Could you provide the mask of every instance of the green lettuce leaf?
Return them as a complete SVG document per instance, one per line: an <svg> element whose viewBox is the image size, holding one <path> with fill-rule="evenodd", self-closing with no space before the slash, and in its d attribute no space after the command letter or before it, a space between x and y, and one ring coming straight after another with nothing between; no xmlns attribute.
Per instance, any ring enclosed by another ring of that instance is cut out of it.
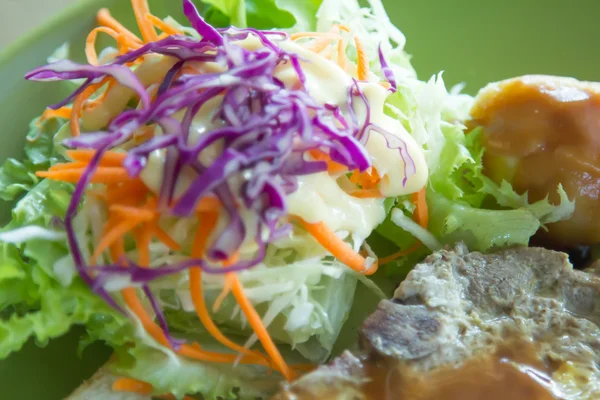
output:
<svg viewBox="0 0 600 400"><path fill-rule="evenodd" d="M103 340L113 343L131 341L133 329L127 319L109 307L102 298L97 296L78 278L72 279L69 285L64 285L62 280L54 273L57 261L68 256L67 243L32 239L18 246L6 243L1 243L0 262L0 302L2 319L0 321L0 359L14 351L18 351L32 336L41 347L52 338L63 335L75 325L87 325L89 336L96 340ZM17 203L12 212L12 221L3 229L7 231L24 226L38 225L44 227L48 226L54 216L63 216L71 196L72 186L44 179L30 191Z"/></svg>
<svg viewBox="0 0 600 400"><path fill-rule="evenodd" d="M233 25L239 27L245 27L249 26L258 29L287 29L292 28L299 31L312 30L316 29L316 14L322 0L200 0L210 6L205 14L207 21L216 26L224 26Z"/></svg>
<svg viewBox="0 0 600 400"><path fill-rule="evenodd" d="M131 377L152 383L155 394L173 393L178 399L187 394L201 393L204 399L243 400L268 399L270 395L277 391L281 377L278 373L268 374L264 368L250 365L239 365L235 367L229 364L209 363L200 362L184 358L172 353L166 353L139 343L132 347L123 347L117 348L118 361L112 367L113 371L119 375ZM200 338L204 350L223 352L223 348L213 343L208 335Z"/></svg>
<svg viewBox="0 0 600 400"><path fill-rule="evenodd" d="M41 180L35 176L35 172L48 168L54 162L59 158L55 148L53 140L54 135L64 121L58 120L49 120L39 126L36 119L30 123L29 132L26 138L26 142L24 150L25 156L21 161L11 158L6 160L0 168L0 198L4 200L10 201L32 189Z"/></svg>
<svg viewBox="0 0 600 400"><path fill-rule="evenodd" d="M458 241L464 241L471 250L483 252L502 247L517 245L528 245L530 239L543 225L565 219L571 216L574 210L574 202L570 201L562 187L556 187L561 201L558 205L551 204L547 198L532 204L528 202L527 194L519 195L507 181L499 185L484 175L482 159L485 150L481 141L481 130L477 129L465 135L460 124L442 123L440 127L444 145L439 151L439 161L429 179L427 193L427 202L429 210L429 231L443 244L452 244ZM413 243L412 236L394 224L389 216L377 230L378 234L405 250ZM409 216L412 212L405 198L399 198L395 206ZM405 265L413 265L425 254L417 252L401 261ZM404 110L408 110L406 98L399 94L393 99L395 107L400 107ZM401 268L397 264L387 268L397 268L396 273L405 273L407 268Z"/></svg>

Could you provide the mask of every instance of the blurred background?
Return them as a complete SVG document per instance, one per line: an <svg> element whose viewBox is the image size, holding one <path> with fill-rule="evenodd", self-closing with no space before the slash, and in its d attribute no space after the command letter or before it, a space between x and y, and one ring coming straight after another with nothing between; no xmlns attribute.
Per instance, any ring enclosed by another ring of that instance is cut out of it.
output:
<svg viewBox="0 0 600 400"><path fill-rule="evenodd" d="M492 1L457 0L383 0L392 19L407 36L407 49L414 57L412 62L423 80L444 69L446 81L450 84L466 81L468 92L474 93L487 82L523 74L536 73L567 75L588 80L600 80L600 51L598 47L600 40L600 31L597 27L600 4L598 0L514 0ZM0 14L0 50L4 47L70 5L84 0L0 0L2 7ZM178 0L163 0L170 2Z"/></svg>

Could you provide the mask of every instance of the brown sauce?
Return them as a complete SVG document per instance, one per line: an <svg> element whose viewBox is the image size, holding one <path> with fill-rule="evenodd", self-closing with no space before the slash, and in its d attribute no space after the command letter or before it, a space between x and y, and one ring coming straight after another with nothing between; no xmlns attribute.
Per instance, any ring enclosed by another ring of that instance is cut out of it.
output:
<svg viewBox="0 0 600 400"><path fill-rule="evenodd" d="M503 345L493 354L469 360L462 365L440 369L430 373L417 373L406 367L398 366L397 361L366 360L364 366L369 382L362 386L364 399L373 400L550 400L558 399L553 393L550 367L537 358L534 346L526 342L516 342L509 345Z"/></svg>
<svg viewBox="0 0 600 400"><path fill-rule="evenodd" d="M544 235L548 243L568 246L600 243L600 226L597 222L600 217L600 84L590 84L553 77L522 77L500 83L497 89L482 92L471 112L472 118L470 127L483 126L483 139L486 150L484 157L485 173L499 183L503 180L510 181L519 193L528 192L531 202L550 196L550 200L556 204L559 200L556 191L558 183L562 184L570 198L576 200L576 211L571 219L551 225L549 233Z"/></svg>
<svg viewBox="0 0 600 400"><path fill-rule="evenodd" d="M471 358L458 365L439 367L427 372L415 370L410 361L406 362L393 359L371 358L364 358L359 367L355 366L352 373L344 377L326 372L306 380L301 380L277 396L274 400L476 400L555 400L562 399L557 386L552 379L553 373L561 368L562 363L547 364L539 358L534 345L528 341L511 339L498 346L496 351L488 352L483 351L481 356Z"/></svg>

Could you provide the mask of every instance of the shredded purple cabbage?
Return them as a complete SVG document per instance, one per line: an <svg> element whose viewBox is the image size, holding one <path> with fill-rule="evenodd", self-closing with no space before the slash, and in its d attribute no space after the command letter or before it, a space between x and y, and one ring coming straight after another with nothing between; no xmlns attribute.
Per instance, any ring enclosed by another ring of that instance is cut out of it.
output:
<svg viewBox="0 0 600 400"><path fill-rule="evenodd" d="M385 58L381 45L380 45L378 49L379 60L381 65L381 69L387 81L390 83L392 91L395 92L397 91L397 83L393 72L389 66Z"/></svg>
<svg viewBox="0 0 600 400"><path fill-rule="evenodd" d="M263 262L268 241L290 233L290 225L283 222L287 212L286 197L297 189L297 176L326 171L327 164L307 157L306 151L319 150L350 170L364 171L372 165L365 146L370 128L384 135L390 148L398 148L405 163L405 182L414 171L415 165L407 151L406 144L394 135L371 123L369 103L355 80L348 93L347 118L338 106L317 103L303 87L306 78L298 56L283 51L276 42L288 37L285 33L232 28L215 29L204 21L190 0L183 0L184 13L203 39L199 40L184 36L173 36L144 46L117 58L110 64L99 66L80 65L69 61L62 61L38 68L26 75L27 79L37 81L85 79L84 84L54 108L67 104L88 86L110 76L139 95L142 106L122 112L103 131L87 133L64 142L67 147L94 149L96 153L76 187L64 220L70 250L81 278L114 308L122 310L103 286L109 276L128 275L134 283L141 284L169 341L176 347L177 342L170 336L158 303L146 285L155 279L184 271L192 267L201 267L206 273L219 274L245 270ZM165 161L158 203L161 209L175 216L191 216L204 196L217 196L229 221L207 250L207 258L190 260L153 268L140 267L130 260L103 266L87 266L74 233L73 220L91 178L104 152L129 141L137 130L152 123L158 125L164 133L130 149L123 165L132 177L139 176L153 151L165 151ZM125 64L151 53L174 57L179 60L165 76L152 103L144 86ZM189 137L194 118L208 101L221 97L220 105L211 113L218 125L190 144ZM231 258L249 238L257 243L259 249L253 259L239 261L225 268L216 263ZM301 85L300 89L286 87L276 76L276 67L290 62ZM214 62L221 71L197 75L179 74L188 61ZM175 186L185 168L196 171L197 176L181 196L175 197ZM253 35L265 46L255 50L247 50L235 43ZM367 111L366 121L359 121L354 109L354 101L363 101ZM396 84L380 49L380 58L384 74L394 89ZM215 146L224 149L208 162L201 161ZM250 212L255 218L242 218L242 212ZM248 238L248 232L255 232L254 237Z"/></svg>

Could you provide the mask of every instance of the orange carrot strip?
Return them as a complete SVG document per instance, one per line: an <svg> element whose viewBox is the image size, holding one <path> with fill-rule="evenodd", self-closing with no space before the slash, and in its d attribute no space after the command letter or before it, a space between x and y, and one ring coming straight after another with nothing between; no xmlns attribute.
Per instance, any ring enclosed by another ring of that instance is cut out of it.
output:
<svg viewBox="0 0 600 400"><path fill-rule="evenodd" d="M69 170L81 168L85 168L87 165L87 163L81 162L72 162L68 163L62 163L56 164L52 166L48 169L48 172L61 171L65 170Z"/></svg>
<svg viewBox="0 0 600 400"><path fill-rule="evenodd" d="M422 246L422 242L417 242L408 248L409 249L402 250L382 258L379 258L378 261L379 265L383 265L395 260L399 258L410 254L417 250Z"/></svg>
<svg viewBox="0 0 600 400"><path fill-rule="evenodd" d="M85 110L89 110L93 109L101 104L112 89L116 86L118 82L116 80L112 79L108 82L108 84L106 90L100 95L96 98L92 100L89 100L83 104L82 109Z"/></svg>
<svg viewBox="0 0 600 400"><path fill-rule="evenodd" d="M382 198L386 197L378 190L380 189L368 189L364 190L359 190L352 192L349 193L350 196L358 198Z"/></svg>
<svg viewBox="0 0 600 400"><path fill-rule="evenodd" d="M134 236L136 243L136 247L138 254L138 264L145 267L149 266L151 261L150 256L149 246L152 238L152 233L150 229L148 229L147 225L143 225L140 229L134 232Z"/></svg>
<svg viewBox="0 0 600 400"><path fill-rule="evenodd" d="M80 130L79 119L81 115L81 110L84 103L90 97L99 89L105 84L114 78L106 77L98 83L89 86L81 93L76 97L73 103L71 116L70 121L71 132L72 136L80 136Z"/></svg>
<svg viewBox="0 0 600 400"><path fill-rule="evenodd" d="M70 118L72 110L72 107L68 106L64 106L56 110L50 109L52 108L47 108L40 117L39 122L42 122L51 119L59 118L68 119Z"/></svg>
<svg viewBox="0 0 600 400"><path fill-rule="evenodd" d="M137 393L143 395L150 395L153 390L153 386L146 382L131 378L120 378L113 383L112 388L115 391L122 392Z"/></svg>
<svg viewBox="0 0 600 400"><path fill-rule="evenodd" d="M368 80L369 74L369 67L367 58L366 51L362 42L358 37L354 37L357 53L357 76L359 80L364 81Z"/></svg>
<svg viewBox="0 0 600 400"><path fill-rule="evenodd" d="M353 183L362 187L362 189L371 189L375 188L377 184L381 181L381 179L376 168L372 166L370 169L362 173L357 170L354 170L349 179Z"/></svg>
<svg viewBox="0 0 600 400"><path fill-rule="evenodd" d="M130 287L121 290L121 293L127 305L132 312L139 320L146 331L158 342L162 345L168 348L170 347L167 338L162 330L147 313L137 295L135 288ZM212 352L204 351L197 342L190 345L184 344L177 353L184 356L198 360L203 361L223 363L232 363L236 362L238 357L232 354L223 354ZM115 263L124 253L123 242L122 237L111 246L111 256ZM247 363L246 359L241 359L239 363Z"/></svg>
<svg viewBox="0 0 600 400"><path fill-rule="evenodd" d="M138 178L133 180L121 182L117 185L110 185L107 189L107 202L110 203L120 202L122 204L137 204L143 200L146 195L148 190L147 188L141 179Z"/></svg>
<svg viewBox="0 0 600 400"><path fill-rule="evenodd" d="M158 342L165 347L169 347L169 344L161 328L150 318L139 299L135 288L131 287L120 290L126 303L129 308L141 322L145 330Z"/></svg>
<svg viewBox="0 0 600 400"><path fill-rule="evenodd" d="M331 39L326 37L318 39L311 44L305 47L307 48L307 49L316 53L320 53L331 44Z"/></svg>
<svg viewBox="0 0 600 400"><path fill-rule="evenodd" d="M145 42L152 42L157 40L157 34L155 30L153 25L146 19L146 15L150 13L148 5L146 0L131 0L132 5L139 28L143 38Z"/></svg>
<svg viewBox="0 0 600 400"><path fill-rule="evenodd" d="M211 212L216 210L219 209L219 208L221 204L218 198L213 196L209 196L201 198L196 208L197 213L198 212Z"/></svg>
<svg viewBox="0 0 600 400"><path fill-rule="evenodd" d="M327 38L331 40L337 39L337 35L331 33L323 32L298 32L290 35L290 39L293 41L303 38Z"/></svg>
<svg viewBox="0 0 600 400"><path fill-rule="evenodd" d="M206 303L203 295L202 280L201 276L202 272L200 268L191 268L189 272L190 288L193 303L198 317L211 336L225 346L233 350L250 357L257 363L269 366L270 364L264 355L241 346L225 337L208 314ZM192 257L198 258L203 256L208 238L216 224L218 216L216 212L202 214L203 218L197 229L191 253Z"/></svg>
<svg viewBox="0 0 600 400"><path fill-rule="evenodd" d="M216 313L220 308L222 304L231 290L233 280L232 279L235 274L231 273L226 273L225 275L223 287L220 293L213 304L212 310ZM225 262L223 263L223 267L229 266L234 263L239 259L239 255L237 253L231 257Z"/></svg>
<svg viewBox="0 0 600 400"><path fill-rule="evenodd" d="M112 29L117 32L126 36L128 40L132 42L141 44L142 42L138 37L126 28L115 19L111 15L108 9L103 8L98 11L97 16L97 20L98 24Z"/></svg>
<svg viewBox="0 0 600 400"><path fill-rule="evenodd" d="M90 264L95 264L98 259L102 253L110 247L118 240L123 237L126 233L130 231L136 226L145 220L138 217L132 217L124 220L115 226L107 230L100 241L95 248L90 260Z"/></svg>
<svg viewBox="0 0 600 400"><path fill-rule="evenodd" d="M414 192L412 199L416 206L413 215L414 220L423 228L427 229L429 221L428 206L426 200L426 187L415 193Z"/></svg>
<svg viewBox="0 0 600 400"><path fill-rule="evenodd" d="M112 37L115 41L119 42L119 33L110 28L104 27L97 27L91 30L86 39L85 50L86 57L89 64L95 66L99 65L98 56L95 47L97 37L99 33L104 33Z"/></svg>
<svg viewBox="0 0 600 400"><path fill-rule="evenodd" d="M124 168L112 167L98 167L91 179L90 183L106 183L104 184L116 183L131 179L127 172ZM40 171L36 172L36 176L42 177L55 180L74 183L78 182L84 172L85 168L79 166L78 168L49 171Z"/></svg>
<svg viewBox="0 0 600 400"><path fill-rule="evenodd" d="M232 284L231 274L225 274L225 277L223 287L221 291L215 300L212 309L213 313L215 313L221 308L222 304L231 290Z"/></svg>
<svg viewBox="0 0 600 400"><path fill-rule="evenodd" d="M370 275L376 272L378 267L376 262L371 266L367 268L367 262L365 258L356 252L345 242L336 235L324 222L310 223L300 219L305 229L326 249L341 262L355 271L365 275Z"/></svg>
<svg viewBox="0 0 600 400"><path fill-rule="evenodd" d="M259 315L245 294L243 287L237 276L233 272L232 285L231 290L239 305L242 311L245 315L250 325L256 334L263 347L272 360L279 371L288 381L292 381L295 377L295 373L286 363L263 323Z"/></svg>
<svg viewBox="0 0 600 400"><path fill-rule="evenodd" d="M130 287L122 290L121 292L128 307L140 321L147 332L158 342L165 347L169 347L169 344L162 330L152 319L147 313L139 299L134 288ZM193 345L183 344L177 353L184 356L202 361L225 363L232 363L236 361L237 356L233 354L223 354L201 350L203 349L196 343ZM244 360L239 361L243 362Z"/></svg>
<svg viewBox="0 0 600 400"><path fill-rule="evenodd" d="M169 35L180 35L184 33L180 30L166 23L166 22L159 18L151 14L147 14L146 19L156 27L166 34Z"/></svg>
<svg viewBox="0 0 600 400"><path fill-rule="evenodd" d="M157 239L170 249L174 251L177 251L181 249L180 243L178 243L167 233L155 223L152 229L153 234L157 237Z"/></svg>
<svg viewBox="0 0 600 400"><path fill-rule="evenodd" d="M338 39L337 54L337 62L341 69L342 68L345 72L347 64L346 48L346 44L343 38Z"/></svg>
<svg viewBox="0 0 600 400"><path fill-rule="evenodd" d="M127 155L126 153L122 152L110 151L106 151L103 155L99 163L104 166L108 166L121 167ZM67 150L66 152L67 156L73 160L85 163L89 163L96 154L96 150Z"/></svg>
<svg viewBox="0 0 600 400"><path fill-rule="evenodd" d="M343 172L348 169L343 165L331 160L328 155L319 150L314 149L309 151L308 152L311 157L318 161L326 161L328 168L328 172L331 174L335 174Z"/></svg>
<svg viewBox="0 0 600 400"><path fill-rule="evenodd" d="M121 204L110 205L109 210L118 213L120 213L122 218L137 218L144 221L151 221L156 217L156 213L152 211L135 207L120 205Z"/></svg>

